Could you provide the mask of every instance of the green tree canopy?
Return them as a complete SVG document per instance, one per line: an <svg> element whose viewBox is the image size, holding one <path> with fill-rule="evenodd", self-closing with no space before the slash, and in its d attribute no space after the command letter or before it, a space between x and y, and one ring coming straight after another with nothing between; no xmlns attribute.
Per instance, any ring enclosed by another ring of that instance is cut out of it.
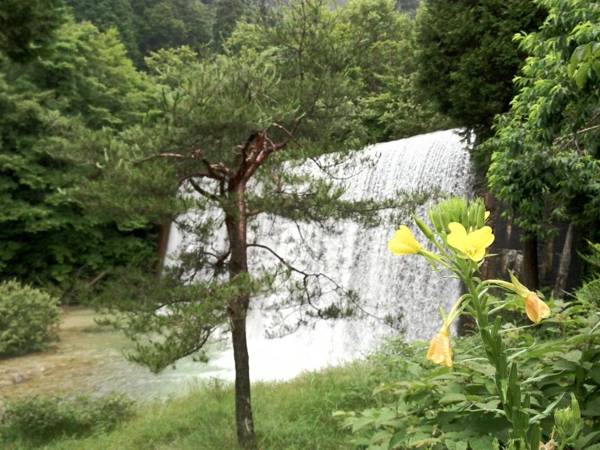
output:
<svg viewBox="0 0 600 450"><path fill-rule="evenodd" d="M146 222L120 222L83 213L82 206L68 194L67 189L94 174L92 170L68 162L68 154L73 145L73 136L103 129L121 129L139 120L148 109L149 84L134 68L115 32L102 33L89 23L81 25L68 21L56 31L56 39L48 45L46 55L23 64L15 63L2 56L0 60L0 170L3 179L0 185L0 198L3 206L0 215L0 238L4 243L0 252L0 272L2 278L16 277L36 284L55 283L63 285L70 283L75 275L94 276L111 265L131 260L136 253L148 252Z"/></svg>
<svg viewBox="0 0 600 450"><path fill-rule="evenodd" d="M360 106L363 124L368 131L370 142L382 142L449 127L449 121L436 111L431 101L422 93L416 82L417 70L415 34L415 21L396 9L395 1L389 0L353 0L335 12L339 15L338 38L345 47L348 63L351 68L348 74L360 87L360 94L356 100Z"/></svg>
<svg viewBox="0 0 600 450"><path fill-rule="evenodd" d="M420 88L429 94L441 112L450 117L456 125L474 131L480 142L491 135L491 128L495 115L507 111L515 92L512 81L523 61L523 55L512 38L515 33L535 31L543 19L543 12L533 0L487 0L476 2L469 0L448 1L444 0L425 0L417 14L417 33ZM489 154L477 154L477 162L487 169Z"/></svg>
<svg viewBox="0 0 600 450"><path fill-rule="evenodd" d="M0 6L0 50L14 60L24 60L30 58L44 48L54 37L54 33L64 19L63 0L31 0L27 1L15 0L3 0Z"/></svg>
<svg viewBox="0 0 600 450"><path fill-rule="evenodd" d="M140 48L138 40L138 32L136 28L136 18L130 0L66 0L67 4L71 7L75 17L78 21L89 21L96 25L100 30L105 31L111 28L117 28L122 42L126 47L131 58L137 62L141 62L143 57Z"/></svg>
<svg viewBox="0 0 600 450"><path fill-rule="evenodd" d="M229 37L234 30L238 21L249 16L263 15L267 14L269 8L282 2L273 2L268 5L266 1L262 0L214 0L211 5L214 13L213 34L214 44L214 48L220 52L224 43Z"/></svg>
<svg viewBox="0 0 600 450"><path fill-rule="evenodd" d="M117 29L123 42L128 50L129 55L139 66L143 65L143 58L152 52L162 48L171 48L186 45L198 50L210 44L212 39L214 14L212 8L200 0L66 0L78 20L92 22L103 31L113 28Z"/></svg>
<svg viewBox="0 0 600 450"><path fill-rule="evenodd" d="M514 82L518 90L509 113L499 118L495 137L486 146L494 152L488 176L490 189L509 206L516 223L533 235L542 235L551 230L556 221L566 221L581 225L597 224L600 220L600 7L598 3L576 0L537 0L538 4L548 10L549 14L539 31L518 36L521 49L528 55L524 68Z"/></svg>
<svg viewBox="0 0 600 450"><path fill-rule="evenodd" d="M212 38L212 11L201 0L131 0L136 17L136 27L140 51L143 56L162 48L171 48L186 45L198 50L209 44Z"/></svg>

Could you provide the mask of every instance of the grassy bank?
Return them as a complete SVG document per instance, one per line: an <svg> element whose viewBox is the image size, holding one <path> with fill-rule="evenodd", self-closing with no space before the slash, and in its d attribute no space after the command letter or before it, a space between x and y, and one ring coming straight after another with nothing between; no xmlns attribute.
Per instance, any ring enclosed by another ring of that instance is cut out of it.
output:
<svg viewBox="0 0 600 450"><path fill-rule="evenodd" d="M360 409L373 403L372 390L385 376L383 368L370 362L354 364L317 373L306 374L286 383L259 383L254 386L253 399L257 432L261 449L336 449L349 448L348 435L332 416L332 412L339 409ZM233 396L231 386L213 384L196 390L183 397L172 400L165 404L139 405L135 416L109 433L97 434L84 438L63 438L38 445L25 441L5 443L1 448L16 449L44 448L55 450L135 450L139 449L224 450L237 448L234 425Z"/></svg>

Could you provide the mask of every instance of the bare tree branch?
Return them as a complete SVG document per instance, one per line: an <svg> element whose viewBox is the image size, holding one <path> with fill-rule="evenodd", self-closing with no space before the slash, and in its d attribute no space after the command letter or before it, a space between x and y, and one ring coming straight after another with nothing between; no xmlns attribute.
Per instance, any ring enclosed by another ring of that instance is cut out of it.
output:
<svg viewBox="0 0 600 450"><path fill-rule="evenodd" d="M220 197L215 194L208 191L201 186L192 178L188 178L187 181L196 191L205 197L214 201L218 202L221 200Z"/></svg>
<svg viewBox="0 0 600 450"><path fill-rule="evenodd" d="M152 155L151 155L147 157L134 161L134 164L137 165L151 160L163 158L172 159L185 159L190 158L184 155L179 153L169 152L164 152Z"/></svg>
<svg viewBox="0 0 600 450"><path fill-rule="evenodd" d="M333 279L329 276L323 273L319 272L312 273L301 270L291 264L281 256L268 246L262 244L254 243L250 243L245 246L248 247L252 247L264 249L270 253L276 258L285 266L290 270L303 276L306 278L312 277L317 278L323 278L327 280L333 284L337 289L343 290L343 287L340 285Z"/></svg>

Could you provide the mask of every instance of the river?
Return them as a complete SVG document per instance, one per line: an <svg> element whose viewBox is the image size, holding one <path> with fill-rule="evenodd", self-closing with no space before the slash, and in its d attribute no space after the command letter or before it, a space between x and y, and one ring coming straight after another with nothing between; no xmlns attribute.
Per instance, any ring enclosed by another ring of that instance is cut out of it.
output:
<svg viewBox="0 0 600 450"><path fill-rule="evenodd" d="M12 358L0 359L0 398L8 399L18 397L37 395L84 395L101 396L111 393L121 393L137 400L163 399L182 393L210 378L229 378L227 370L209 363L196 362L189 358L178 361L176 366L168 368L159 374L154 374L144 367L127 361L124 355L131 344L123 334L110 328L100 326L95 323L93 310L84 308L70 307L63 308L59 333L60 340L52 345L45 351Z"/></svg>

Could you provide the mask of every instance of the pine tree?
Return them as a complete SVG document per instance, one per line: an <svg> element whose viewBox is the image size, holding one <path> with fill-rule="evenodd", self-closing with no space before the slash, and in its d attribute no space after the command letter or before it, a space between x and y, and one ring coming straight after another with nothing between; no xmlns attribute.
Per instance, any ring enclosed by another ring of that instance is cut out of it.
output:
<svg viewBox="0 0 600 450"><path fill-rule="evenodd" d="M241 447L257 448L252 415L246 324L247 313L252 297L269 292L284 283L297 293L289 298L300 302L295 306L319 308L318 316L343 311L346 303L357 299L338 286L338 304L315 305L322 283L330 282L322 274L305 272L263 242L249 240L249 230L260 216L269 214L325 226L332 221L351 218L375 224L377 208L393 206L370 201L350 202L341 197L343 191L329 179L293 169L303 161L334 150L361 148L366 136L354 100L358 87L346 74L350 69L343 45L335 37L338 17L318 1L302 0L274 10L271 17L239 24L225 46L225 54L201 59L189 49L159 51L147 61L154 80L161 88L162 120L151 129L139 127L111 137L98 138L82 147L84 157L103 161L103 176L88 187L89 196L94 193L116 212L149 211L167 215L176 191L185 193L180 199L186 208L194 208L199 212L187 228L195 234L197 249L182 255L183 266L152 282L134 272L125 273L127 292L107 294L118 322L138 344L133 359L158 370L187 355L199 353L215 329L228 321L232 338L236 371L235 392L237 433ZM276 262L275 266L250 265L248 255L251 249ZM217 245L220 230L226 232L225 248Z"/></svg>

